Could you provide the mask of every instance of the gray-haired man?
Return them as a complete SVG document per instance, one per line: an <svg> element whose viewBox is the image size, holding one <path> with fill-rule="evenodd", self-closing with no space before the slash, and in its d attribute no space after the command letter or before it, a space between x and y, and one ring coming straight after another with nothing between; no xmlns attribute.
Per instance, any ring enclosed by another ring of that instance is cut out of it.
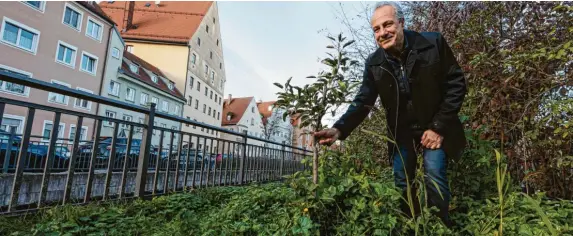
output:
<svg viewBox="0 0 573 236"><path fill-rule="evenodd" d="M416 167L416 150L423 149L425 180L429 206L436 206L439 210L438 216L449 226L448 206L451 197L446 171L448 158L459 158L466 144L463 127L458 117L466 92L466 85L464 75L445 39L440 33L430 32L419 33L404 29L404 17L401 8L396 3L385 2L377 4L371 20L371 25L379 48L369 56L366 62L362 84L353 102L344 115L336 122L332 128L320 131L314 134L321 144L330 144L338 139L343 140L364 120L379 96L386 113L388 128L397 145L389 144L389 153L393 160L393 166L396 185L406 193L407 183L412 184ZM402 209L406 214L411 215L407 204L402 201ZM415 209L418 214L416 200L414 200Z"/></svg>

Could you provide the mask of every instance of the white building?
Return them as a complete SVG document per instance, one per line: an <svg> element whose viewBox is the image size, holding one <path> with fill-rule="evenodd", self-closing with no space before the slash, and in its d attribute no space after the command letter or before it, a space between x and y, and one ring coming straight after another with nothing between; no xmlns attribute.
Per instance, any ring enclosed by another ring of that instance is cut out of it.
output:
<svg viewBox="0 0 573 236"><path fill-rule="evenodd" d="M233 98L230 94L228 98L224 100L223 109L223 114L222 127L229 130L242 133L242 132L247 131L248 135L257 137L264 138L263 122L254 97L249 97ZM242 142L242 137L228 134L223 134L222 132L221 137L226 140ZM260 146L263 146L264 143L260 141L249 139L248 144Z"/></svg>
<svg viewBox="0 0 573 236"><path fill-rule="evenodd" d="M285 145L290 146L292 145L293 128L290 117L288 115L284 121L283 118L283 114L287 111L273 106L276 101L269 101L265 102L259 101L257 104L262 120L262 126L264 138L271 141L279 143L285 143ZM271 144L266 146L270 147L280 149L280 146ZM290 150L288 147L286 150Z"/></svg>

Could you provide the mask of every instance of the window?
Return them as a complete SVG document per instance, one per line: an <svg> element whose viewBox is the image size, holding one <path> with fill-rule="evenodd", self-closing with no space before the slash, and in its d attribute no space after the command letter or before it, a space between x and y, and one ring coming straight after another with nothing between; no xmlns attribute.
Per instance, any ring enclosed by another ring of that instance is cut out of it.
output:
<svg viewBox="0 0 573 236"><path fill-rule="evenodd" d="M210 94L210 99L213 99L213 91L211 89Z"/></svg>
<svg viewBox="0 0 573 236"><path fill-rule="evenodd" d="M198 109L199 105L199 102L197 98L195 101L195 109Z"/></svg>
<svg viewBox="0 0 573 236"><path fill-rule="evenodd" d="M211 107L209 107L208 110L208 114L210 117L211 113Z"/></svg>
<svg viewBox="0 0 573 236"><path fill-rule="evenodd" d="M219 45L219 39L217 39L216 44L218 47Z"/></svg>
<svg viewBox="0 0 573 236"><path fill-rule="evenodd" d="M215 110L213 109L212 117L215 118L216 118Z"/></svg>
<svg viewBox="0 0 573 236"><path fill-rule="evenodd" d="M167 112L169 111L169 103L166 101L162 101L162 111Z"/></svg>
<svg viewBox="0 0 573 236"><path fill-rule="evenodd" d="M217 112L217 120L220 120L220 112Z"/></svg>
<svg viewBox="0 0 573 236"><path fill-rule="evenodd" d="M74 142L73 141L75 138L76 132L76 128L74 124L71 124L70 127L69 136L70 142ZM82 126L80 133L80 141L84 141L87 140L87 126Z"/></svg>
<svg viewBox="0 0 573 236"><path fill-rule="evenodd" d="M133 45L126 45L126 51L131 52L129 53L133 53L133 49L134 51Z"/></svg>
<svg viewBox="0 0 573 236"><path fill-rule="evenodd" d="M129 64L130 71L136 74L138 74L139 65L132 63ZM155 75L152 75L152 81L154 76Z"/></svg>
<svg viewBox="0 0 573 236"><path fill-rule="evenodd" d="M48 141L51 137L51 135L53 131L53 122L51 121L45 120L44 123L43 129L42 138L44 141ZM60 123L58 127L58 133L57 137L58 139L62 139L64 138L63 134L64 134L65 125L64 123ZM60 141L62 140L57 140Z"/></svg>
<svg viewBox="0 0 573 236"><path fill-rule="evenodd" d="M191 62L191 63L195 65L196 63L197 57L196 53L192 53Z"/></svg>
<svg viewBox="0 0 573 236"><path fill-rule="evenodd" d="M171 91L172 90L174 89L174 84L171 82L169 82L168 87Z"/></svg>
<svg viewBox="0 0 573 236"><path fill-rule="evenodd" d="M77 48L64 42L60 41L58 43L58 47L56 55L56 61L60 63L68 66L72 68L75 68L75 60L76 56Z"/></svg>
<svg viewBox="0 0 573 236"><path fill-rule="evenodd" d="M217 23L216 22L216 20L214 16L213 18L213 24Z"/></svg>
<svg viewBox="0 0 573 236"><path fill-rule="evenodd" d="M50 92L48 96L48 101L51 103L56 103L65 105L69 105L68 104L69 97L61 94ZM59 85L61 85L69 88L70 86L71 88L70 84L69 84L54 80L50 81L54 84Z"/></svg>
<svg viewBox="0 0 573 236"><path fill-rule="evenodd" d="M30 6L32 8L41 12L44 12L45 8L45 2L43 1L22 1L25 5Z"/></svg>
<svg viewBox="0 0 573 236"><path fill-rule="evenodd" d="M102 36L103 28L101 23L93 19L89 16L88 15L88 20L86 32L86 36L101 42Z"/></svg>
<svg viewBox="0 0 573 236"><path fill-rule="evenodd" d="M158 83L158 76L156 74L152 74L151 78L154 83Z"/></svg>
<svg viewBox="0 0 573 236"><path fill-rule="evenodd" d="M180 107L177 105L175 105L174 109L174 113L177 115L179 115L179 113Z"/></svg>
<svg viewBox="0 0 573 236"><path fill-rule="evenodd" d="M204 72L205 77L209 76L208 75L209 70L209 66L206 64L205 63Z"/></svg>
<svg viewBox="0 0 573 236"><path fill-rule="evenodd" d="M136 90L132 88L127 87L129 88L127 88L126 100L129 101L134 102L135 100L135 96Z"/></svg>
<svg viewBox="0 0 573 236"><path fill-rule="evenodd" d="M115 46L112 50L112 57L118 59L120 59L120 50L117 48Z"/></svg>
<svg viewBox="0 0 573 236"><path fill-rule="evenodd" d="M93 75L96 75L97 65L98 58L95 56L86 52L82 52L82 58L81 71L83 71Z"/></svg>
<svg viewBox="0 0 573 236"><path fill-rule="evenodd" d="M206 25L206 31L208 34L209 30L209 25Z"/></svg>
<svg viewBox="0 0 573 236"><path fill-rule="evenodd" d="M63 24L64 24L78 31L81 31L81 23L82 21L83 13L74 7L68 4L66 4L64 12L63 20Z"/></svg>
<svg viewBox="0 0 573 236"><path fill-rule="evenodd" d="M130 115L125 115L124 113L123 118L123 120L128 122L132 122L133 121L133 117ZM124 123L121 123L121 127L128 127L128 124Z"/></svg>
<svg viewBox="0 0 573 236"><path fill-rule="evenodd" d="M197 90L200 91L201 84L198 80L197 83Z"/></svg>
<svg viewBox="0 0 573 236"><path fill-rule="evenodd" d="M120 84L117 82L112 80L109 85L108 92L108 94L118 97L119 97Z"/></svg>
<svg viewBox="0 0 573 236"><path fill-rule="evenodd" d="M5 82L0 80L0 91L3 92L21 96L26 96L26 98L29 94L29 87L24 86L19 84L15 84L10 82ZM32 74L28 72L23 71L10 67L3 65L0 64L0 71L11 73L20 76L32 77Z"/></svg>
<svg viewBox="0 0 573 236"><path fill-rule="evenodd" d="M251 118L251 126L255 125L254 124L254 120L255 119Z"/></svg>
<svg viewBox="0 0 573 236"><path fill-rule="evenodd" d="M34 29L5 17L4 17L1 30L2 36L2 42L6 44L26 51L31 53L36 54L38 44L39 40L40 32Z"/></svg>
<svg viewBox="0 0 573 236"><path fill-rule="evenodd" d="M210 51L210 59L213 59L213 53L214 52Z"/></svg>
<svg viewBox="0 0 573 236"><path fill-rule="evenodd" d="M74 107L77 108L89 110L91 110L91 104L92 102L87 100L75 98L75 100ZM88 93L93 94L93 91L78 87L76 89L80 91Z"/></svg>
<svg viewBox="0 0 573 236"><path fill-rule="evenodd" d="M193 88L194 84L194 78L190 76L189 79L189 85L191 89Z"/></svg>
<svg viewBox="0 0 573 236"><path fill-rule="evenodd" d="M203 113L206 113L206 104L204 104L203 109Z"/></svg>
<svg viewBox="0 0 573 236"><path fill-rule="evenodd" d="M201 41L200 38L197 38L197 43L199 47L201 45Z"/></svg>
<svg viewBox="0 0 573 236"><path fill-rule="evenodd" d="M188 96L187 104L190 106L192 105L192 100L193 102L192 97L193 96Z"/></svg>
<svg viewBox="0 0 573 236"><path fill-rule="evenodd" d="M152 97L152 103L157 104L155 105L159 105L159 99L156 97Z"/></svg>
<svg viewBox="0 0 573 236"><path fill-rule="evenodd" d="M149 95L145 93L141 93L140 98L140 104L143 105L147 105L149 97Z"/></svg>
<svg viewBox="0 0 573 236"><path fill-rule="evenodd" d="M116 112L111 111L107 110L106 109L105 115L106 117L111 118L116 118ZM113 125L113 122L111 121L107 121L109 122L104 123L109 126Z"/></svg>
<svg viewBox="0 0 573 236"><path fill-rule="evenodd" d="M2 130L6 132L10 132L14 131L15 134L21 134L24 121L24 117L14 116L6 114L5 114L2 120L2 122L0 126L0 130Z"/></svg>
<svg viewBox="0 0 573 236"><path fill-rule="evenodd" d="M220 69L222 69L222 63L220 63Z"/></svg>
<svg viewBox="0 0 573 236"><path fill-rule="evenodd" d="M190 117L189 116L185 117L188 119L186 120L190 120ZM189 123L184 124L187 126L185 127L189 127Z"/></svg>
<svg viewBox="0 0 573 236"><path fill-rule="evenodd" d="M213 71L211 71L211 77L210 75L211 80L211 84L214 85L215 81L215 72Z"/></svg>
<svg viewBox="0 0 573 236"><path fill-rule="evenodd" d="M255 111L254 107L251 107L252 113L256 112Z"/></svg>
<svg viewBox="0 0 573 236"><path fill-rule="evenodd" d="M205 91L204 95L207 96L208 96L208 89L209 88L205 87Z"/></svg>

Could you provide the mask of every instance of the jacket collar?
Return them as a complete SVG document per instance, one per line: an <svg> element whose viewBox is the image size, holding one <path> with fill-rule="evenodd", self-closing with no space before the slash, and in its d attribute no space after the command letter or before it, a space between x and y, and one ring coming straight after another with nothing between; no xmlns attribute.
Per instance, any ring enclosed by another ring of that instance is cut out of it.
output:
<svg viewBox="0 0 573 236"><path fill-rule="evenodd" d="M433 46L429 41L420 34L414 31L408 30L404 30L404 34L405 42L404 46L408 45L412 50L420 50L429 47ZM378 47L378 49L372 54L370 59L367 65L379 65L387 63L386 53L382 47Z"/></svg>

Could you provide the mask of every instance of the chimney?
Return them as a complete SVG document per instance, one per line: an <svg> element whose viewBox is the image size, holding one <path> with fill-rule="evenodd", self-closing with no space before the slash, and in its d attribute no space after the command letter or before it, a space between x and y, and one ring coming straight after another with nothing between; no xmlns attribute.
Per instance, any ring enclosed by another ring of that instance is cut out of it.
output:
<svg viewBox="0 0 573 236"><path fill-rule="evenodd" d="M124 27L123 32L125 32L133 28L133 14L135 5L135 1L128 1L130 2L126 2L126 4L129 3L128 7L125 9L124 14Z"/></svg>
<svg viewBox="0 0 573 236"><path fill-rule="evenodd" d="M226 105L228 106L231 102L232 98L232 95L230 94L228 94L228 100Z"/></svg>

